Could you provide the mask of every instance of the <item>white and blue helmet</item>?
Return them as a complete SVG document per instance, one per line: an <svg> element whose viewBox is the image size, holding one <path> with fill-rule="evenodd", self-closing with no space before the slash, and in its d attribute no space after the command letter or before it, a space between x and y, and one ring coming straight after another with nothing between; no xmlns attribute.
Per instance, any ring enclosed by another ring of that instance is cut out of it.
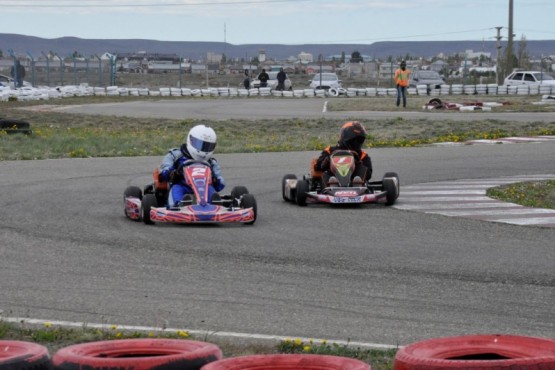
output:
<svg viewBox="0 0 555 370"><path fill-rule="evenodd" d="M217 138L215 131L210 127L203 125L197 125L190 129L186 141L187 150L193 159L198 160L208 161L212 156L216 146Z"/></svg>

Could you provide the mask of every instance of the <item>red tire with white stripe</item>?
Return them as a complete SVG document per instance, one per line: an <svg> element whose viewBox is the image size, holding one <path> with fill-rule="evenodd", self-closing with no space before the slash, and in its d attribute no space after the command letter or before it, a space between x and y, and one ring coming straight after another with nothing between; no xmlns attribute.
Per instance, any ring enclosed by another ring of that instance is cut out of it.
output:
<svg viewBox="0 0 555 370"><path fill-rule="evenodd" d="M485 370L508 370L527 369L532 370L555 369L555 339L508 335L469 335L465 336L432 339L410 344L400 349L396 354L393 370L431 370L462 369Z"/></svg>
<svg viewBox="0 0 555 370"><path fill-rule="evenodd" d="M29 342L20 341L0 340L0 370L48 370L50 365L50 358L47 347Z"/></svg>
<svg viewBox="0 0 555 370"><path fill-rule="evenodd" d="M219 360L208 364L202 367L202 370L371 370L370 365L359 360L344 357L324 355L294 354L281 354L279 355L260 355L244 356Z"/></svg>
<svg viewBox="0 0 555 370"><path fill-rule="evenodd" d="M199 370L203 365L222 358L222 352L218 346L210 343L189 340L167 339L125 339L119 340L99 341L74 345L63 348L56 352L52 358L52 365L55 370L104 369L133 370Z"/></svg>

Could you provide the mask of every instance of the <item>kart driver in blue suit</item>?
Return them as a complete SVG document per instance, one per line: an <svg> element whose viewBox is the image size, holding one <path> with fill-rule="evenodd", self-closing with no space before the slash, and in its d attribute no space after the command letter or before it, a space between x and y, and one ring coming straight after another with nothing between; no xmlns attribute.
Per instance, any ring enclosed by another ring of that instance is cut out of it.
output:
<svg viewBox="0 0 555 370"><path fill-rule="evenodd" d="M210 165L212 173L212 183L209 187L208 199L212 199L213 194L224 189L225 183L219 164L212 156L216 146L217 138L215 131L210 127L203 125L197 125L190 129L185 141L180 148L174 148L169 151L163 159L159 169L159 180L163 182L170 182L170 188L167 207L169 208L178 206L180 201L184 200L187 195L194 192L185 182L183 175L183 164L189 160L205 161Z"/></svg>

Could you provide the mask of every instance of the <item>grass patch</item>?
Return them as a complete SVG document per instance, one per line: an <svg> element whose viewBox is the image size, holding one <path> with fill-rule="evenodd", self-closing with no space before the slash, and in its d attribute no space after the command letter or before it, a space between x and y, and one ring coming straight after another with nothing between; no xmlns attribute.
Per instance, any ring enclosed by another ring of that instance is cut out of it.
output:
<svg viewBox="0 0 555 370"><path fill-rule="evenodd" d="M154 338L185 339L210 342L218 345L221 349L225 358L259 354L319 354L332 355L353 358L366 362L375 370L391 370L396 350L360 349L325 341L318 343L311 341L305 344L301 339L285 340L275 345L243 345L231 342L206 340L211 338L195 338L186 331L181 330L173 331L162 329L155 331L129 331L123 330L116 325L106 326L106 328L90 328L85 325L81 328L70 328L54 325L48 321L41 325L30 325L24 322L18 324L6 322L0 319L0 340L16 340L36 343L47 347L51 356L61 348L74 344L97 341L139 338Z"/></svg>
<svg viewBox="0 0 555 370"><path fill-rule="evenodd" d="M10 135L0 130L0 160L19 160L84 157L145 156L161 156L170 148L179 146L189 129L199 123L210 124L218 134L217 153L245 153L322 150L325 146L336 143L340 127L343 122L336 119L317 118L313 119L232 120L208 122L201 120L158 119L84 115L16 109L37 104L34 102L7 102L0 105L0 117L29 121L33 132L29 135ZM360 119L367 128L368 136L366 143L367 148L378 147L406 147L445 142L462 142L473 139L492 139L513 136L555 135L555 122L529 122L485 120L471 121L407 119L399 117L390 119L368 120ZM53 103L78 104L88 102L108 102L103 98L92 97L83 98L78 97L59 100ZM375 99L354 99L367 102ZM129 97L117 101L130 101ZM341 99L347 103L351 99Z"/></svg>
<svg viewBox="0 0 555 370"><path fill-rule="evenodd" d="M488 189L487 194L489 197L504 201L518 204L523 206L541 208L555 209L555 180L548 180L544 181L535 181L510 184Z"/></svg>

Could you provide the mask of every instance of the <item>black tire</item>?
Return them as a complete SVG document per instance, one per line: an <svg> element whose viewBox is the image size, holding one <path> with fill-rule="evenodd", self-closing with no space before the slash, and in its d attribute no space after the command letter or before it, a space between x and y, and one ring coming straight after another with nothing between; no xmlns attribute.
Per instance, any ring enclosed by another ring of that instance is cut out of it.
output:
<svg viewBox="0 0 555 370"><path fill-rule="evenodd" d="M555 340L551 339L508 335L469 335L465 336L432 339L410 344L400 349L395 355L393 370L433 370L462 369L485 370L540 369L555 369Z"/></svg>
<svg viewBox="0 0 555 370"><path fill-rule="evenodd" d="M306 206L307 204L307 196L306 194L309 190L309 185L308 181L304 180L298 180L296 186L296 194L295 198L297 205L302 206Z"/></svg>
<svg viewBox="0 0 555 370"><path fill-rule="evenodd" d="M346 369L353 370L371 370L370 365L360 360L346 357L326 355L298 354L271 354L267 355L254 355L234 357L216 361L204 366L203 370L286 370L300 369L321 370L342 370Z"/></svg>
<svg viewBox="0 0 555 370"><path fill-rule="evenodd" d="M395 172L387 172L384 174L384 178L388 177L391 178L395 178L396 183L397 187L397 199L400 193L400 182L398 174Z"/></svg>
<svg viewBox="0 0 555 370"><path fill-rule="evenodd" d="M395 202L397 198L397 188L394 179L390 178L384 178L383 181L383 190L386 191L386 200L385 205L388 206L394 205Z"/></svg>
<svg viewBox="0 0 555 370"><path fill-rule="evenodd" d="M18 133L31 134L31 131L29 122L20 120L4 119L0 119L0 131L4 131L9 134Z"/></svg>
<svg viewBox="0 0 555 370"><path fill-rule="evenodd" d="M153 194L145 194L142 200L141 205L141 213L142 219L145 224L154 224L150 217L150 212L151 208L153 208L157 207L157 199L155 195Z"/></svg>
<svg viewBox="0 0 555 370"><path fill-rule="evenodd" d="M136 186L129 186L125 189L124 194L124 213L126 217L130 216L127 214L125 201L127 197L134 197L140 199L142 199L142 193L141 189Z"/></svg>
<svg viewBox="0 0 555 370"><path fill-rule="evenodd" d="M254 224L256 220L257 216L257 203L255 198L253 194L248 193L242 195L241 206L241 208L253 208L254 218L251 222L247 222L244 224L250 225Z"/></svg>
<svg viewBox="0 0 555 370"><path fill-rule="evenodd" d="M198 370L204 365L222 358L222 351L214 344L189 340L167 339L124 339L122 340L100 341L74 345L63 348L56 352L52 358L52 366L54 370L97 369L142 370Z"/></svg>
<svg viewBox="0 0 555 370"><path fill-rule="evenodd" d="M0 370L50 370L50 357L47 348L41 345L29 342L22 341L0 340Z"/></svg>
<svg viewBox="0 0 555 370"><path fill-rule="evenodd" d="M292 174L287 174L283 177L282 182L282 196L284 201L288 201L292 200L292 199L288 197L287 198L285 193L286 185L286 180L293 180L297 179L296 175Z"/></svg>
<svg viewBox="0 0 555 370"><path fill-rule="evenodd" d="M239 206L237 199L241 198L242 195L247 194L249 193L247 188L244 186L236 186L232 188L230 195L232 199L233 204L234 208Z"/></svg>
<svg viewBox="0 0 555 370"><path fill-rule="evenodd" d="M141 199L142 199L142 192L140 188L136 186L130 186L126 188L124 192L124 198L131 197L135 197Z"/></svg>

